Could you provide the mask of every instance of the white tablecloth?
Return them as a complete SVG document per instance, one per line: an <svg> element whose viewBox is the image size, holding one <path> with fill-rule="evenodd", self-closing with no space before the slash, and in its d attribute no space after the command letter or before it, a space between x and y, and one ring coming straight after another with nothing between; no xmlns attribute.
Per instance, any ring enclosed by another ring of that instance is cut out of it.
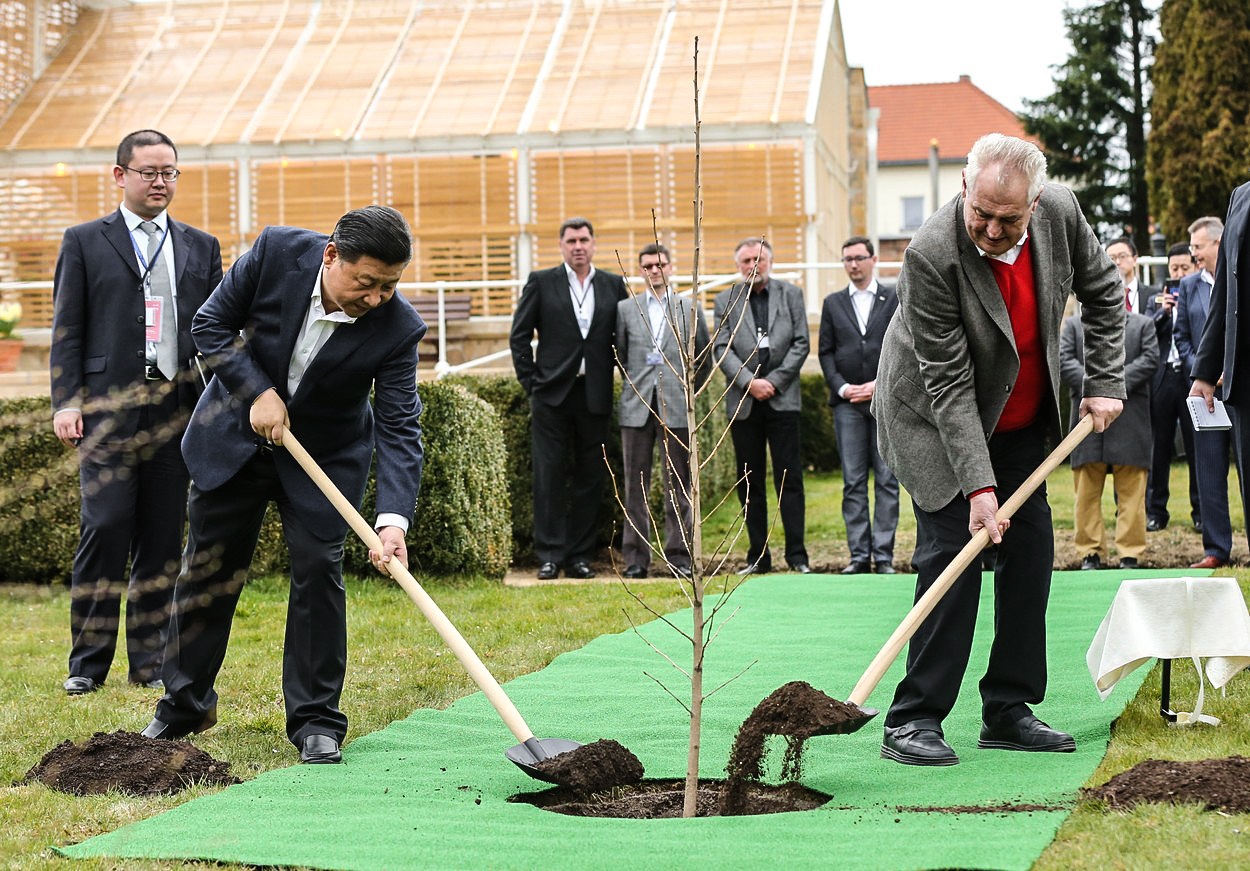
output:
<svg viewBox="0 0 1250 871"><path fill-rule="evenodd" d="M1105 699L1120 679L1151 659L1180 659L1206 657L1206 676L1214 687L1222 687L1240 670L1250 665L1250 614L1240 588L1235 578L1135 578L1123 581L1087 652L1087 665L1101 698ZM1201 714L1201 684L1194 718Z"/></svg>

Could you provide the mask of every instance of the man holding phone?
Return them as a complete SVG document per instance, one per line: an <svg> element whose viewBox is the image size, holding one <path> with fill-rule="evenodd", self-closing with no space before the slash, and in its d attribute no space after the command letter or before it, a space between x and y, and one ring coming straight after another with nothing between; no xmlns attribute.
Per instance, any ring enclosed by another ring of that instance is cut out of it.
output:
<svg viewBox="0 0 1250 871"><path fill-rule="evenodd" d="M1175 432L1179 421L1188 473L1191 518L1195 526L1201 529L1197 480L1194 468L1194 437L1185 403L1189 388L1189 380L1173 338L1181 278L1193 271L1193 260L1187 245L1179 242L1168 250L1169 279L1147 307L1147 312L1154 320L1159 346L1159 367L1152 386L1151 417L1153 436L1153 449L1147 493L1147 531L1163 530L1169 523L1170 470L1174 449Z"/></svg>

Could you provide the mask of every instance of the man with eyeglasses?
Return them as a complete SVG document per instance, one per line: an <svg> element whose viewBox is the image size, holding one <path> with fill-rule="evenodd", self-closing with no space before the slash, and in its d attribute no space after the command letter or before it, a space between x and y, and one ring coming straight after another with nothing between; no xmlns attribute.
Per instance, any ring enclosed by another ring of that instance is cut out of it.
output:
<svg viewBox="0 0 1250 871"><path fill-rule="evenodd" d="M615 338L617 362L624 376L618 410L622 438L625 522L622 533L622 555L625 563L624 578L646 578L652 560L650 497L654 448L659 443L663 482L663 509L665 520L664 573L690 577L692 521L687 375L692 368L695 376L688 388L692 391L702 387L710 375L709 335L701 312L692 311L691 301L678 295L670 284L674 264L667 247L654 242L641 249L638 262L643 284L639 293L618 303ZM693 315L694 343L689 343Z"/></svg>
<svg viewBox="0 0 1250 871"><path fill-rule="evenodd" d="M174 143L158 130L139 130L122 139L111 174L123 198L116 212L66 230L55 269L53 335L50 357L54 433L64 444L78 447L81 494L80 535L71 578L71 647L65 693L76 696L97 690L107 679L116 646L122 596L126 597L126 644L130 683L158 689L172 592L180 561L189 479L179 444L198 395L191 327L193 316L223 276L218 239L168 216L180 173Z"/></svg>
<svg viewBox="0 0 1250 871"><path fill-rule="evenodd" d="M828 387L843 477L842 510L851 560L841 574L894 574L893 557L899 505L898 481L881 456L877 442L876 424L870 410L883 338L899 302L894 288L881 285L874 276L877 259L871 239L856 235L843 242L842 262L850 283L844 290L831 293L824 300L819 334L818 355ZM874 474L875 510L870 519L868 487L869 472Z"/></svg>
<svg viewBox="0 0 1250 871"><path fill-rule="evenodd" d="M1227 496L1230 444L1230 432L1218 430L1202 430L1194 433L1195 470L1198 481L1199 504L1204 555L1191 568L1215 569L1227 564L1231 556L1232 530ZM1182 372L1191 377L1208 377L1194 375L1194 364L1210 310L1213 287L1224 227L1220 217L1204 216L1189 226L1191 252L1198 271L1181 279L1174 330L1174 340L1181 359ZM1210 383L1217 384L1222 373L1217 372Z"/></svg>

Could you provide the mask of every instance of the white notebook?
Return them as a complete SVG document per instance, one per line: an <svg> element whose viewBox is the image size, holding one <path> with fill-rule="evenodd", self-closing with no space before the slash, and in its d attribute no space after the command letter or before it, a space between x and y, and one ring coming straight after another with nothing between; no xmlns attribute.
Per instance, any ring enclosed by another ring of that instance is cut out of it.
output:
<svg viewBox="0 0 1250 871"><path fill-rule="evenodd" d="M1195 431L1220 430L1230 430L1232 425L1226 409L1222 401L1214 398L1214 412L1208 410L1205 399L1200 396L1189 396L1186 400Z"/></svg>

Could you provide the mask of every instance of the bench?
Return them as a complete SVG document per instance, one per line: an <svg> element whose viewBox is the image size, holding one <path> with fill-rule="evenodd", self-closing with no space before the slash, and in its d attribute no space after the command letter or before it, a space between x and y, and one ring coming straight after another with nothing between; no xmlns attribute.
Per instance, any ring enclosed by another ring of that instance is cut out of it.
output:
<svg viewBox="0 0 1250 871"><path fill-rule="evenodd" d="M437 294L421 293L411 295L407 297L423 320L431 333L437 332L439 309ZM469 320L471 313L471 293L444 293L444 318L446 323Z"/></svg>

